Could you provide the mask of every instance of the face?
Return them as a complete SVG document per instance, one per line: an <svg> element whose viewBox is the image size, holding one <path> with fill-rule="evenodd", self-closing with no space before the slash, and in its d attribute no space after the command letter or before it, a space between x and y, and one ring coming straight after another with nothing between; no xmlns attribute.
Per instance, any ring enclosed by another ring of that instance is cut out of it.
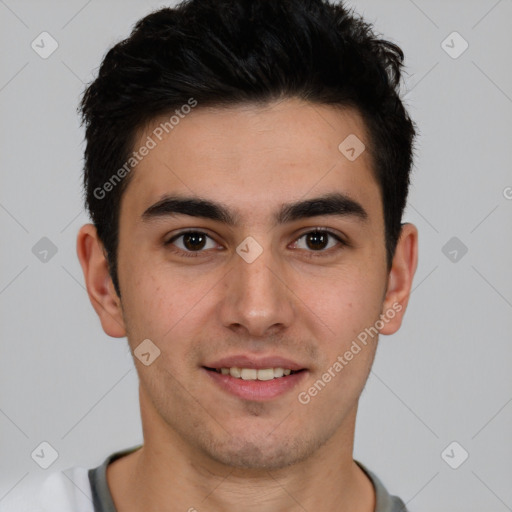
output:
<svg viewBox="0 0 512 512"><path fill-rule="evenodd" d="M377 335L355 349L353 343L391 308L392 296L386 296L388 282L381 194L373 173L368 149L352 162L337 147L352 133L369 146L362 120L355 111L311 104L291 99L264 107L248 105L226 109L194 109L136 165L121 203L118 260L122 320L132 351L148 338L161 352L148 367L135 358L140 380L143 420L157 422L161 428L200 454L230 466L249 468L278 468L305 460L328 441L351 431L359 397L366 381L376 350ZM163 119L158 119L139 136L141 145ZM396 330L398 313L383 329Z"/></svg>

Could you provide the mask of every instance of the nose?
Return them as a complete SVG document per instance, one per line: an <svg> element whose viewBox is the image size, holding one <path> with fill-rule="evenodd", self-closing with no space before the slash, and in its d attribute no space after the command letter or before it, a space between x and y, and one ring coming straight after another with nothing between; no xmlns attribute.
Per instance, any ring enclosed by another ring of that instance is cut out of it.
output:
<svg viewBox="0 0 512 512"><path fill-rule="evenodd" d="M220 308L220 317L224 326L243 334L253 337L264 337L274 334L289 327L292 323L295 309L292 300L293 295L287 287L284 272L284 268L273 255L271 249L265 249L255 260L250 263L236 253L232 269L225 277L225 287Z"/></svg>

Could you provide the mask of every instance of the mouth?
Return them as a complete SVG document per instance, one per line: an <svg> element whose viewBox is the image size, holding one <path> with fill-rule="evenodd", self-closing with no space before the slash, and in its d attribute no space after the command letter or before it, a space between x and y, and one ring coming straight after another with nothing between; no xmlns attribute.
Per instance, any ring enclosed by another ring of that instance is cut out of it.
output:
<svg viewBox="0 0 512 512"><path fill-rule="evenodd" d="M228 375L236 379L239 379L247 381L267 381L281 378L305 371L305 369L295 370L280 367L274 368L264 368L260 369L252 368L242 368L234 366L229 368L225 367L221 368L214 368L204 367L206 370L215 372L224 375Z"/></svg>
<svg viewBox="0 0 512 512"><path fill-rule="evenodd" d="M241 399L253 401L267 401L275 399L290 392L294 388L308 375L308 369L295 362L282 358L265 358L257 360L242 356L225 359L202 366L202 370L207 374L214 384L224 392Z"/></svg>

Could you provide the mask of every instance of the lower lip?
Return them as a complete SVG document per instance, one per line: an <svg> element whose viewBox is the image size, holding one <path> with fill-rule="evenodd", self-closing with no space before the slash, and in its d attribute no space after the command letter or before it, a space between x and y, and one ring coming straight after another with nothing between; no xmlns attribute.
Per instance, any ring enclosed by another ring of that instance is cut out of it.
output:
<svg viewBox="0 0 512 512"><path fill-rule="evenodd" d="M304 379L307 373L306 370L286 376L266 381L252 380L245 380L236 378L213 371L202 368L210 377L214 382L224 390L244 400L259 401L265 401L273 399L283 395L294 388L298 383Z"/></svg>

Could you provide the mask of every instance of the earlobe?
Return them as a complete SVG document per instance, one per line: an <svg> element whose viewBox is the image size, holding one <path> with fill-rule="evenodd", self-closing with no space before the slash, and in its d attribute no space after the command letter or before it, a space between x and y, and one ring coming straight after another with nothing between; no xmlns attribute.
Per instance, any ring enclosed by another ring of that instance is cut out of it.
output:
<svg viewBox="0 0 512 512"><path fill-rule="evenodd" d="M104 253L103 245L97 235L96 228L91 224L85 224L80 230L77 237L77 253L83 272L88 295L92 305L97 313L105 333L113 337L126 337L126 332L122 314L120 300L114 288L108 267L108 263Z"/></svg>
<svg viewBox="0 0 512 512"><path fill-rule="evenodd" d="M385 325L380 331L381 334L393 334L399 329L407 306L414 276L417 267L418 257L418 233L417 229L413 224L405 223L402 226L401 234L396 249L388 279L388 284L382 312L382 317Z"/></svg>

